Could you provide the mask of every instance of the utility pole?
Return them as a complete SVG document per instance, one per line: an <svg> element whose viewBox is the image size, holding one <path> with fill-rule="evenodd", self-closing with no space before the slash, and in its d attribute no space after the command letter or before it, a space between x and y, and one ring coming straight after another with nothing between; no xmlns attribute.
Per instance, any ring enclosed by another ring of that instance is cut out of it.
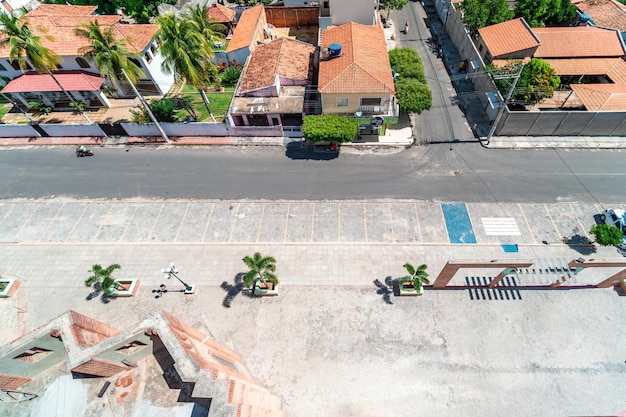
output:
<svg viewBox="0 0 626 417"><path fill-rule="evenodd" d="M485 145L488 145L490 141L509 101L512 95L516 85L521 75L524 65L523 63L520 63L518 69L515 74L497 74L499 75L492 74L493 80L505 79L509 79L513 78L513 81L507 93L506 97L501 104L500 108L488 134L486 139L487 141ZM499 90L498 89L498 93L501 97Z"/></svg>
<svg viewBox="0 0 626 417"><path fill-rule="evenodd" d="M125 77L134 92L135 93L146 110L149 116L154 123L161 134L161 135L167 144L171 144L169 138L161 126L152 112L148 104L141 94L140 94L124 69L121 69L122 73Z"/></svg>

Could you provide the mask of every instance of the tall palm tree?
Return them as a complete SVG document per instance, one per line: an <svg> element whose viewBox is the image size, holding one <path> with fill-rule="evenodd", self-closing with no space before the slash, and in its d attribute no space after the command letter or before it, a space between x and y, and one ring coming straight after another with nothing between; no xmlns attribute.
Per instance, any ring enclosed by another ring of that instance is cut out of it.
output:
<svg viewBox="0 0 626 417"><path fill-rule="evenodd" d="M102 77L108 78L112 86L117 90L123 91L120 81L125 77L123 71L126 73L130 82L135 83L138 78L144 75L143 70L128 58L132 54L127 47L128 43L128 38L116 39L111 27L102 28L96 19L92 22L83 24L82 27L75 29L75 35L81 38L89 40L91 44L80 48L78 51L86 58L94 62L99 69Z"/></svg>
<svg viewBox="0 0 626 417"><path fill-rule="evenodd" d="M250 270L243 276L243 281L246 288L251 288L255 282L255 281L260 280L267 286L267 282L271 282L272 284L277 285L279 281L275 274L276 264L275 266L276 260L272 257L263 257L259 252L255 252L253 257L247 256L242 259L245 264Z"/></svg>
<svg viewBox="0 0 626 417"><path fill-rule="evenodd" d="M227 29L225 25L211 21L206 3L203 4L197 4L189 9L186 14L187 18L196 22L197 23L201 34L209 41L212 47L214 41L220 41L224 39L224 33Z"/></svg>
<svg viewBox="0 0 626 417"><path fill-rule="evenodd" d="M56 70L61 61L59 56L41 43L41 39L54 40L54 38L48 35L40 36L35 34L27 22L22 18L27 12L26 8L22 8L11 14L0 12L0 45L8 45L9 49L9 59L18 63L20 70L25 71L28 67L28 62L40 74L49 74L58 86L68 98L75 108L78 109L87 122L91 124L91 121L72 96L67 92L54 75L52 71Z"/></svg>
<svg viewBox="0 0 626 417"><path fill-rule="evenodd" d="M428 265L422 263L417 269L412 265L406 262L403 266L407 271L408 275L400 278L402 280L411 281L415 289L421 288L424 284L428 285L430 282L428 278L429 275L426 270Z"/></svg>
<svg viewBox="0 0 626 417"><path fill-rule="evenodd" d="M112 264L105 268L104 268L99 264L94 264L89 272L93 274L85 281L85 286L89 287L97 283L101 286L100 287L104 294L109 296L114 294L115 290L117 289L117 285L114 278L112 277L112 273L116 270L122 267L118 264Z"/></svg>
<svg viewBox="0 0 626 417"><path fill-rule="evenodd" d="M180 16L172 14L158 16L157 21L160 27L158 35L161 41L160 50L164 58L162 68L168 72L174 72L177 77L184 77L187 83L196 87L201 94L203 100L213 120L215 120L210 110L209 103L204 90L207 86L214 83L217 77L217 71L211 60L213 53L212 43L205 36L206 28L201 27L199 23L188 15Z"/></svg>

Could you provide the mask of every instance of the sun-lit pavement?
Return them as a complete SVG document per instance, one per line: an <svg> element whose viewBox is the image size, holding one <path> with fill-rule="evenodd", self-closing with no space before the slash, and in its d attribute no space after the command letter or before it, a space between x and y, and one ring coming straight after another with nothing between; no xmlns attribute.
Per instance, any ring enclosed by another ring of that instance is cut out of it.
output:
<svg viewBox="0 0 626 417"><path fill-rule="evenodd" d="M535 259L554 262L582 257L616 258L620 256L613 248L573 247L561 243L561 237L585 236L600 207L582 204L469 204L465 205L476 244L451 243L452 229L464 230L441 204L410 201L324 201L134 201L38 200L1 202L0 210L0 273L24 281L14 298L0 300L1 343L5 343L71 308L122 328L164 308L239 353L257 378L283 399L289 416L499 416L514 411L515 415L611 415L625 410L626 366L622 346L626 329L624 301L613 289L529 290L429 290L420 298L394 296L388 280L402 275L403 262L426 263L433 278L449 259ZM245 270L240 258L258 250L277 259L282 295L272 299L253 299L234 289L236 275ZM121 263L120 277L137 277L143 282L137 297L104 304L97 299L86 301L90 290L82 285L92 264ZM181 271L180 277L198 288L196 295L183 296L180 282L165 280L159 270L173 260ZM496 275L490 270L466 270L454 277L453 285L466 285L465 277L480 279ZM599 282L609 271L586 270L576 277L578 284ZM483 219L508 218L508 236L498 235L498 228ZM20 405L14 415L27 415L38 399ZM518 253L505 253L499 243L519 243ZM164 283L170 291L156 299L153 291Z"/></svg>

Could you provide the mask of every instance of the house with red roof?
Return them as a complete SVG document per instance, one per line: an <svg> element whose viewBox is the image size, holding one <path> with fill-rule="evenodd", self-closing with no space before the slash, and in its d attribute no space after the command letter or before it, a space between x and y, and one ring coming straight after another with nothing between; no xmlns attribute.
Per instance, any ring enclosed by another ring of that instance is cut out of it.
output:
<svg viewBox="0 0 626 417"><path fill-rule="evenodd" d="M289 38L281 38L265 44L257 46L251 54L244 69L228 113L229 120L232 126L300 126L303 119L306 87L310 86L313 75L315 49L313 45Z"/></svg>
<svg viewBox="0 0 626 417"><path fill-rule="evenodd" d="M397 123L398 108L395 96L395 87L388 55L385 37L382 27L351 22L346 24L329 28L322 31L322 45L321 60L319 64L318 89L321 96L322 114L335 114L368 119L372 118L391 119Z"/></svg>
<svg viewBox="0 0 626 417"><path fill-rule="evenodd" d="M122 83L113 83L100 77L100 72L95 63L88 60L79 52L81 48L89 45L89 41L75 35L74 31L82 25L96 21L104 28L111 28L118 38L127 40L127 47L133 55L129 58L145 73L135 84L143 94L164 95L174 83L174 75L165 73L161 68L163 58L159 51L156 35L158 28L157 24L123 24L119 15L95 15L96 6L84 6L41 4L23 16L35 34L41 36L42 44L60 56L62 61L55 75L63 87L87 107L96 107L109 106L110 102L104 93L104 88L108 89L113 97L122 97L132 94L132 90ZM31 67L22 73L16 62L11 62L9 58L9 50L6 45L0 48L0 75L10 80L0 92L10 94L25 105L33 101L41 101L47 106L59 109L68 108L70 103L51 76L38 74Z"/></svg>
<svg viewBox="0 0 626 417"><path fill-rule="evenodd" d="M226 52L229 62L235 62L240 65L244 65L248 57L254 50L256 46L270 39L270 36L265 31L267 23L264 6L261 4L247 9L242 12L238 21L232 37L226 49Z"/></svg>

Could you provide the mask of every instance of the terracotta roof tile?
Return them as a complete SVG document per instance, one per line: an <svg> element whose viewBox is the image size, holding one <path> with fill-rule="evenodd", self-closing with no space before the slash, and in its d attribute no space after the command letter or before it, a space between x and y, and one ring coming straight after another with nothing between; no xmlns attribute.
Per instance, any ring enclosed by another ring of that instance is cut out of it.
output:
<svg viewBox="0 0 626 417"><path fill-rule="evenodd" d="M93 15L98 7L96 6L81 6L73 5L51 4L41 4L26 14L29 16L48 16L52 15L75 16L84 16Z"/></svg>
<svg viewBox="0 0 626 417"><path fill-rule="evenodd" d="M263 5L257 5L257 6L244 10L239 19L236 26L232 37L226 50L227 53L249 46L253 39L257 23L262 13L264 13L264 9Z"/></svg>
<svg viewBox="0 0 626 417"><path fill-rule="evenodd" d="M214 3L208 7L208 14L210 18L213 22L220 23L228 23L232 22L236 15L235 11L218 3Z"/></svg>
<svg viewBox="0 0 626 417"><path fill-rule="evenodd" d="M286 38L282 38L271 42L267 44L258 46L252 53L250 59L242 77L242 82L240 88L240 92L247 92L270 86L275 83L277 75L296 80L307 80L309 76L311 57L315 50L315 46L295 40Z"/></svg>
<svg viewBox="0 0 626 417"><path fill-rule="evenodd" d="M571 87L577 97L581 100L588 111L622 111L626 110L626 84L572 84Z"/></svg>
<svg viewBox="0 0 626 417"><path fill-rule="evenodd" d="M572 2L582 13L589 14L596 25L620 30L622 32L626 32L626 6L614 0L573 0Z"/></svg>
<svg viewBox="0 0 626 417"><path fill-rule="evenodd" d="M626 83L626 62L621 58L581 58L551 59L543 59L549 63L551 67L555 69L558 75L608 75L614 83Z"/></svg>
<svg viewBox="0 0 626 417"><path fill-rule="evenodd" d="M591 57L616 57L623 56L625 52L622 45L620 34L615 30L589 26L577 26L573 27L562 27L534 28L533 30L542 43L536 51L534 57L539 58L558 58Z"/></svg>
<svg viewBox="0 0 626 417"><path fill-rule="evenodd" d="M320 62L318 86L320 93L355 93L374 92L395 93L384 33L380 26L368 26L352 22L343 25L327 29L322 32L322 47L327 47L331 44L338 43L342 45L342 55L329 60Z"/></svg>
<svg viewBox="0 0 626 417"><path fill-rule="evenodd" d="M523 18L515 19L478 29L478 33L489 50L490 54L494 57L505 56L515 52L524 50L539 46L540 42L534 34L532 29L527 24Z"/></svg>
<svg viewBox="0 0 626 417"><path fill-rule="evenodd" d="M3 89L1 93L39 92L58 92L62 91L49 74L40 74L30 71L10 81ZM55 73L55 77L64 88L68 91L98 91L102 86L104 79L95 74L85 72L70 71Z"/></svg>
<svg viewBox="0 0 626 417"><path fill-rule="evenodd" d="M146 49L158 30L158 25L152 24L139 24L131 25L118 23L121 17L116 15L88 16L68 15L70 16L29 16L25 17L32 30L39 35L53 36L52 41L42 36L41 43L45 46L61 56L80 55L78 51L81 47L89 45L89 41L78 37L74 34L74 30L87 23L98 21L101 27L112 27L119 40L127 36L129 50L134 53L139 53ZM0 57L8 57L9 49L5 44L0 50Z"/></svg>

